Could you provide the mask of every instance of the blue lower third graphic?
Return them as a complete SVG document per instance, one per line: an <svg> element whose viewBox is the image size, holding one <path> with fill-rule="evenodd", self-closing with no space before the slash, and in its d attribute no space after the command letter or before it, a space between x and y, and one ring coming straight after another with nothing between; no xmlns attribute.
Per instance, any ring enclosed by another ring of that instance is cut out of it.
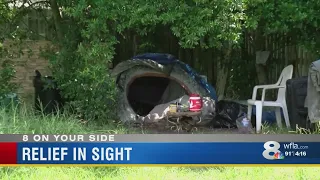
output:
<svg viewBox="0 0 320 180"><path fill-rule="evenodd" d="M298 154L293 150L282 149L282 143L277 144L271 148L270 144L274 143L274 141L266 143L262 142L257 143L247 142L240 142L234 143L230 142L220 143L211 142L197 143L18 143L17 158L18 164L170 164L206 164L204 165L213 164L320 164L320 143L307 143L308 150L298 151L303 153Z"/></svg>

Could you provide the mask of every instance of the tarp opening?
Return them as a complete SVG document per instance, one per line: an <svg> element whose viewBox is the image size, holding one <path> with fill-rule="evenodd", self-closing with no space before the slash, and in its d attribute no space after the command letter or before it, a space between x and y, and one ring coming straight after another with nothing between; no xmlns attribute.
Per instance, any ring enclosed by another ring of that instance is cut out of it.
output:
<svg viewBox="0 0 320 180"><path fill-rule="evenodd" d="M146 115L149 117L150 113L156 114L160 117L150 119L157 121L165 112L168 107L170 102L175 102L182 97L194 93L198 94L203 97L207 97L206 101L208 108L204 108L209 112L203 112L203 123L205 118L211 121L214 115L214 104L217 99L214 88L188 65L178 60L171 55L166 54L148 53L142 55L136 56L129 60L120 63L116 65L111 74L116 79L117 87L119 91L118 102L118 117L124 122L140 120ZM161 112L154 113L154 112L161 109Z"/></svg>
<svg viewBox="0 0 320 180"><path fill-rule="evenodd" d="M141 75L132 79L131 83L128 84L127 95L128 101L131 107L138 115L143 116L147 115L156 105L167 103L174 100L179 98L182 96L189 94L188 90L184 88L182 84L173 78L167 77L162 74L151 74L147 74Z"/></svg>

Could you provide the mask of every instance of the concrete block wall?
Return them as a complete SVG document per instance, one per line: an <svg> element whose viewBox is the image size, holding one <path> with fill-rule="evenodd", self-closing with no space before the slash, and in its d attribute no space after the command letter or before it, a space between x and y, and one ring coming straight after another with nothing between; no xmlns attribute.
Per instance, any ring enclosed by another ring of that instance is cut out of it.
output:
<svg viewBox="0 0 320 180"><path fill-rule="evenodd" d="M28 101L34 99L34 94L33 79L35 75L35 70L39 70L43 76L47 75L51 75L51 73L48 60L47 60L41 56L41 49L44 50L45 48L52 47L52 44L48 41L41 40L37 41L24 41L19 47L12 42L7 40L4 44L4 47L8 48L10 54L15 54L19 48L23 54L16 55L11 59L15 65L16 75L14 82L18 83L19 87L18 92L19 96Z"/></svg>

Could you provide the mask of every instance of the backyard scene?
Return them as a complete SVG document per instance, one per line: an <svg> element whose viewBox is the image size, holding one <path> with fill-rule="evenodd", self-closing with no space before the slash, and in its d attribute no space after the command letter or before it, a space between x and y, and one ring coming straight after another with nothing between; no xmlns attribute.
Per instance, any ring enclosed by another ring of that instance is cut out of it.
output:
<svg viewBox="0 0 320 180"><path fill-rule="evenodd" d="M103 133L107 134L134 133L146 134L153 133L200 133L305 134L319 134L318 122L320 118L320 90L319 86L320 64L319 58L320 40L319 32L320 22L319 8L320 2L313 0L298 1L292 0L236 0L214 1L200 0L178 1L152 1L144 0L126 1L85 0L77 1L47 0L0 0L0 134L74 134ZM140 167L1 167L0 172L0 179L178 179L254 179L278 178L283 179L318 179L318 168L308 167L290 167L286 168L266 167Z"/></svg>

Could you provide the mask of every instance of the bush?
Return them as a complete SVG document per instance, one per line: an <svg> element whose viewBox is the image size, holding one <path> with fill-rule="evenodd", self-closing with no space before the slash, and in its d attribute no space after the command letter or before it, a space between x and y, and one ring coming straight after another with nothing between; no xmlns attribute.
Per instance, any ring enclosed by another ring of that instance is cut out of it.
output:
<svg viewBox="0 0 320 180"><path fill-rule="evenodd" d="M115 98L117 93L114 80L110 77L107 65L109 61L107 59L97 58L92 61L93 56L88 59L81 53L74 51L65 51L57 54L47 53L51 63L54 77L57 82L58 86L61 91L61 94L66 101L66 107L81 118L88 120L95 119L106 120L115 117ZM84 51L84 55L89 49L80 49Z"/></svg>
<svg viewBox="0 0 320 180"><path fill-rule="evenodd" d="M15 71L13 63L10 59L11 58L9 53L8 53L7 49L3 47L1 43L0 44L0 99L4 99L5 98L10 94L16 91L17 87L17 84L12 81L14 79L15 75Z"/></svg>
<svg viewBox="0 0 320 180"><path fill-rule="evenodd" d="M251 98L252 94L253 87L256 85L256 75L255 62L250 59L243 59L239 58L239 53L238 51L234 51L232 55L230 66L230 75L229 82L228 91L227 93L230 98L237 99L246 99ZM251 57L246 57L249 58Z"/></svg>
<svg viewBox="0 0 320 180"><path fill-rule="evenodd" d="M78 72L70 76L74 77L72 79L61 84L63 88L64 96L71 100L69 104L77 114L86 119L106 119L113 118L115 114L115 103L116 89L114 84L114 80L110 78L108 72L100 69L98 65L94 65L92 66L88 66L83 69L79 69Z"/></svg>

